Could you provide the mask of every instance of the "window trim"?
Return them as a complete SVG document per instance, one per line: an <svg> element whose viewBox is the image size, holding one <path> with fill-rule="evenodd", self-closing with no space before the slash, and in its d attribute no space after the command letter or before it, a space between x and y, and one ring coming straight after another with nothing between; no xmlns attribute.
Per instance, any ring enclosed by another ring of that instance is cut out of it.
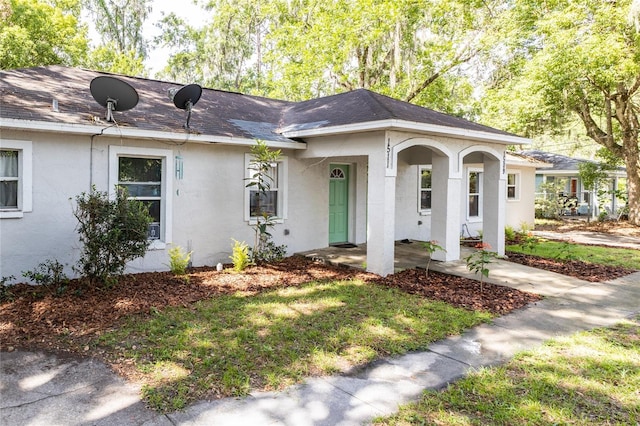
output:
<svg viewBox="0 0 640 426"><path fill-rule="evenodd" d="M423 209L421 202L423 189L421 183L422 185L422 174L423 170L428 170L431 172L432 176L431 188L427 188L431 193L431 201L433 205L433 176L432 165L418 165L418 174L417 197L417 207L419 215L431 215L432 207L427 209Z"/></svg>
<svg viewBox="0 0 640 426"><path fill-rule="evenodd" d="M481 222L483 219L483 174L484 172L482 168L469 168L467 171L466 198L466 217L469 222L475 222L473 221ZM478 175L477 181L478 185L478 192L473 194L478 194L478 216L470 216L470 210L469 199L472 194L470 191L470 181L471 183L470 174L477 173Z"/></svg>
<svg viewBox="0 0 640 426"><path fill-rule="evenodd" d="M512 202L520 201L520 189L521 175L520 171L515 171L509 172L508 170L507 177L505 186L506 196L506 200ZM514 175L515 182L513 185L509 185L509 178L508 180L509 175ZM514 187L514 197L509 197L509 188L510 186Z"/></svg>
<svg viewBox="0 0 640 426"><path fill-rule="evenodd" d="M162 159L162 177L161 194L163 194L161 200L161 238L157 240L149 240L149 250L158 250L165 249L167 244L172 243L172 229L173 225L172 218L173 189L172 188L174 172L173 150L109 145L109 199L115 199L115 188L118 183L119 157L156 158Z"/></svg>
<svg viewBox="0 0 640 426"><path fill-rule="evenodd" d="M33 212L33 161L32 142L24 140L0 140L0 147L4 150L18 151L18 204L17 208L0 209L0 219L9 218L22 218L25 212Z"/></svg>
<svg viewBox="0 0 640 426"><path fill-rule="evenodd" d="M288 158L285 156L281 156L276 162L278 165L278 200L277 211L282 214L276 216L274 223L284 223L284 221L288 219ZM245 177L245 181L243 181L244 189L244 220L252 225L257 223L257 217L250 215L250 196L251 188L246 186L246 181L251 178L251 173L249 168L253 155L249 153L245 153L244 163Z"/></svg>

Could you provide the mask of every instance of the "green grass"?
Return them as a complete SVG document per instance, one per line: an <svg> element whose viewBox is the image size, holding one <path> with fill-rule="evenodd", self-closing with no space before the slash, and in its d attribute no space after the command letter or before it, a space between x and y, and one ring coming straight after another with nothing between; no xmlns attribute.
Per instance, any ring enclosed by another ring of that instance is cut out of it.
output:
<svg viewBox="0 0 640 426"><path fill-rule="evenodd" d="M606 329L599 329L552 341L538 349L520 354L505 366L481 370L451 385L441 392L427 391L419 402L402 407L397 415L383 419L377 419L376 424L391 425L422 424L453 425L552 425L561 424L584 425L602 424L637 425L640 419L640 315L635 320Z"/></svg>
<svg viewBox="0 0 640 426"><path fill-rule="evenodd" d="M531 249L523 247L519 245L508 245L505 250L521 253L530 254L546 258L555 259L573 259L591 263L615 266L620 266L636 270L640 270L640 250L594 246L580 245L567 242L563 242L551 241L540 239L538 243Z"/></svg>
<svg viewBox="0 0 640 426"><path fill-rule="evenodd" d="M133 317L115 330L99 337L94 343L118 359L133 361L146 382L143 392L146 401L153 407L162 411L179 409L196 400L216 396L244 396L252 389L281 389L313 374L331 374L352 366L362 365L380 357L425 348L432 342L490 320L490 314L454 308L444 303L431 301L393 289L356 280L308 283L300 287L290 287L252 296L239 294L215 297L186 308L173 308L155 312L149 318Z"/></svg>

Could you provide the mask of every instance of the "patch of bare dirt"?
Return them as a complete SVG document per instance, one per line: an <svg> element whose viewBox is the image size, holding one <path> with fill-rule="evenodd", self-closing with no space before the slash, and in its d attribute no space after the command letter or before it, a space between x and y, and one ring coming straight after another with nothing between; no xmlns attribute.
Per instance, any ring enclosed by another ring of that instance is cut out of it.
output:
<svg viewBox="0 0 640 426"><path fill-rule="evenodd" d="M196 268L189 270L188 281L169 272L132 274L121 277L117 285L109 289L90 288L82 280L72 280L62 294L56 295L44 288L21 284L12 287L13 300L0 304L0 351L15 348L63 351L89 355L89 341L116 326L123 317L133 314L146 314L172 306L188 307L194 302L221 294L244 292L250 294L314 281L355 278L396 288L431 299L441 300L462 308L490 311L497 314L504 314L539 300L540 296L497 285L484 283L481 291L479 281L429 271L428 278L423 270L408 270L384 278L349 268L322 264L300 256L293 256L275 264L249 268L244 273L219 272L212 268Z"/></svg>

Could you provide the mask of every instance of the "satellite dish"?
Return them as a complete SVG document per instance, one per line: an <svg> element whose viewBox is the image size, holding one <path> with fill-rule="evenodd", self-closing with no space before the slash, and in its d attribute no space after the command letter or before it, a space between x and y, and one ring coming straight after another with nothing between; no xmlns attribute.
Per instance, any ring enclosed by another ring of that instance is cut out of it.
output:
<svg viewBox="0 0 640 426"><path fill-rule="evenodd" d="M113 111L125 111L131 109L137 105L139 98L135 89L127 83L114 77L100 76L93 79L90 84L90 91L95 100L101 105L107 108L106 119L109 123L113 121Z"/></svg>
<svg viewBox="0 0 640 426"><path fill-rule="evenodd" d="M175 88L170 88L168 91L169 97L177 108L187 110L188 112L186 124L184 125L185 129L190 129L189 125L192 108L200 99L202 92L201 86L194 84L190 84L179 89Z"/></svg>

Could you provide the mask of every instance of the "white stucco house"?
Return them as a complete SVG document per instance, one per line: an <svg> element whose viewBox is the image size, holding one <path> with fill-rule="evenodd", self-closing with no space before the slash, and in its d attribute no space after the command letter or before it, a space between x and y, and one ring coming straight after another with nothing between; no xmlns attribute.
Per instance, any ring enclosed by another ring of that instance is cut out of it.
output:
<svg viewBox="0 0 640 426"><path fill-rule="evenodd" d="M282 151L282 159L272 167L275 180L270 197L274 214L279 218L273 234L275 244L285 244L292 253L325 247L335 243L367 243L367 266L370 271L384 275L394 272L394 240L435 240L447 250L433 253L436 260L449 261L460 258L460 235L464 228L473 233L481 229L484 240L499 253L504 253L504 226L532 222L536 165L522 158L506 156L507 145L529 143L525 138L363 90L359 90L303 102L289 102L205 88L192 113L189 130L184 128L186 112L175 107L166 93L181 86L173 83L114 75L134 88L140 99L133 109L113 112L113 121L106 121L105 108L95 101L89 89L94 77L109 75L84 69L50 66L0 71L0 276L19 275L52 258L69 265L75 264L80 251L72 200L92 187L112 193L117 184L126 184L137 198L146 201L155 220L150 231L150 249L145 257L129 264L128 271L167 270L167 249L171 243L193 251L192 262L196 266L228 262L233 239L253 241L251 196L246 184L251 146L259 139ZM126 182L121 182L125 167L129 171Z"/></svg>
<svg viewBox="0 0 640 426"><path fill-rule="evenodd" d="M549 195L540 185L554 183L560 183L560 193L554 195L562 197L565 201L566 206L563 210L563 215L573 215L597 217L602 213L608 216L617 217L621 208L625 207L625 201L616 196L616 191L626 191L626 170L623 166L606 172L608 177L606 182L598 188L586 188L580 176L580 165L586 163L598 163L594 161L571 157L555 153L538 150L528 150L518 153L526 158L539 161L542 165L536 169L536 197L544 198Z"/></svg>

